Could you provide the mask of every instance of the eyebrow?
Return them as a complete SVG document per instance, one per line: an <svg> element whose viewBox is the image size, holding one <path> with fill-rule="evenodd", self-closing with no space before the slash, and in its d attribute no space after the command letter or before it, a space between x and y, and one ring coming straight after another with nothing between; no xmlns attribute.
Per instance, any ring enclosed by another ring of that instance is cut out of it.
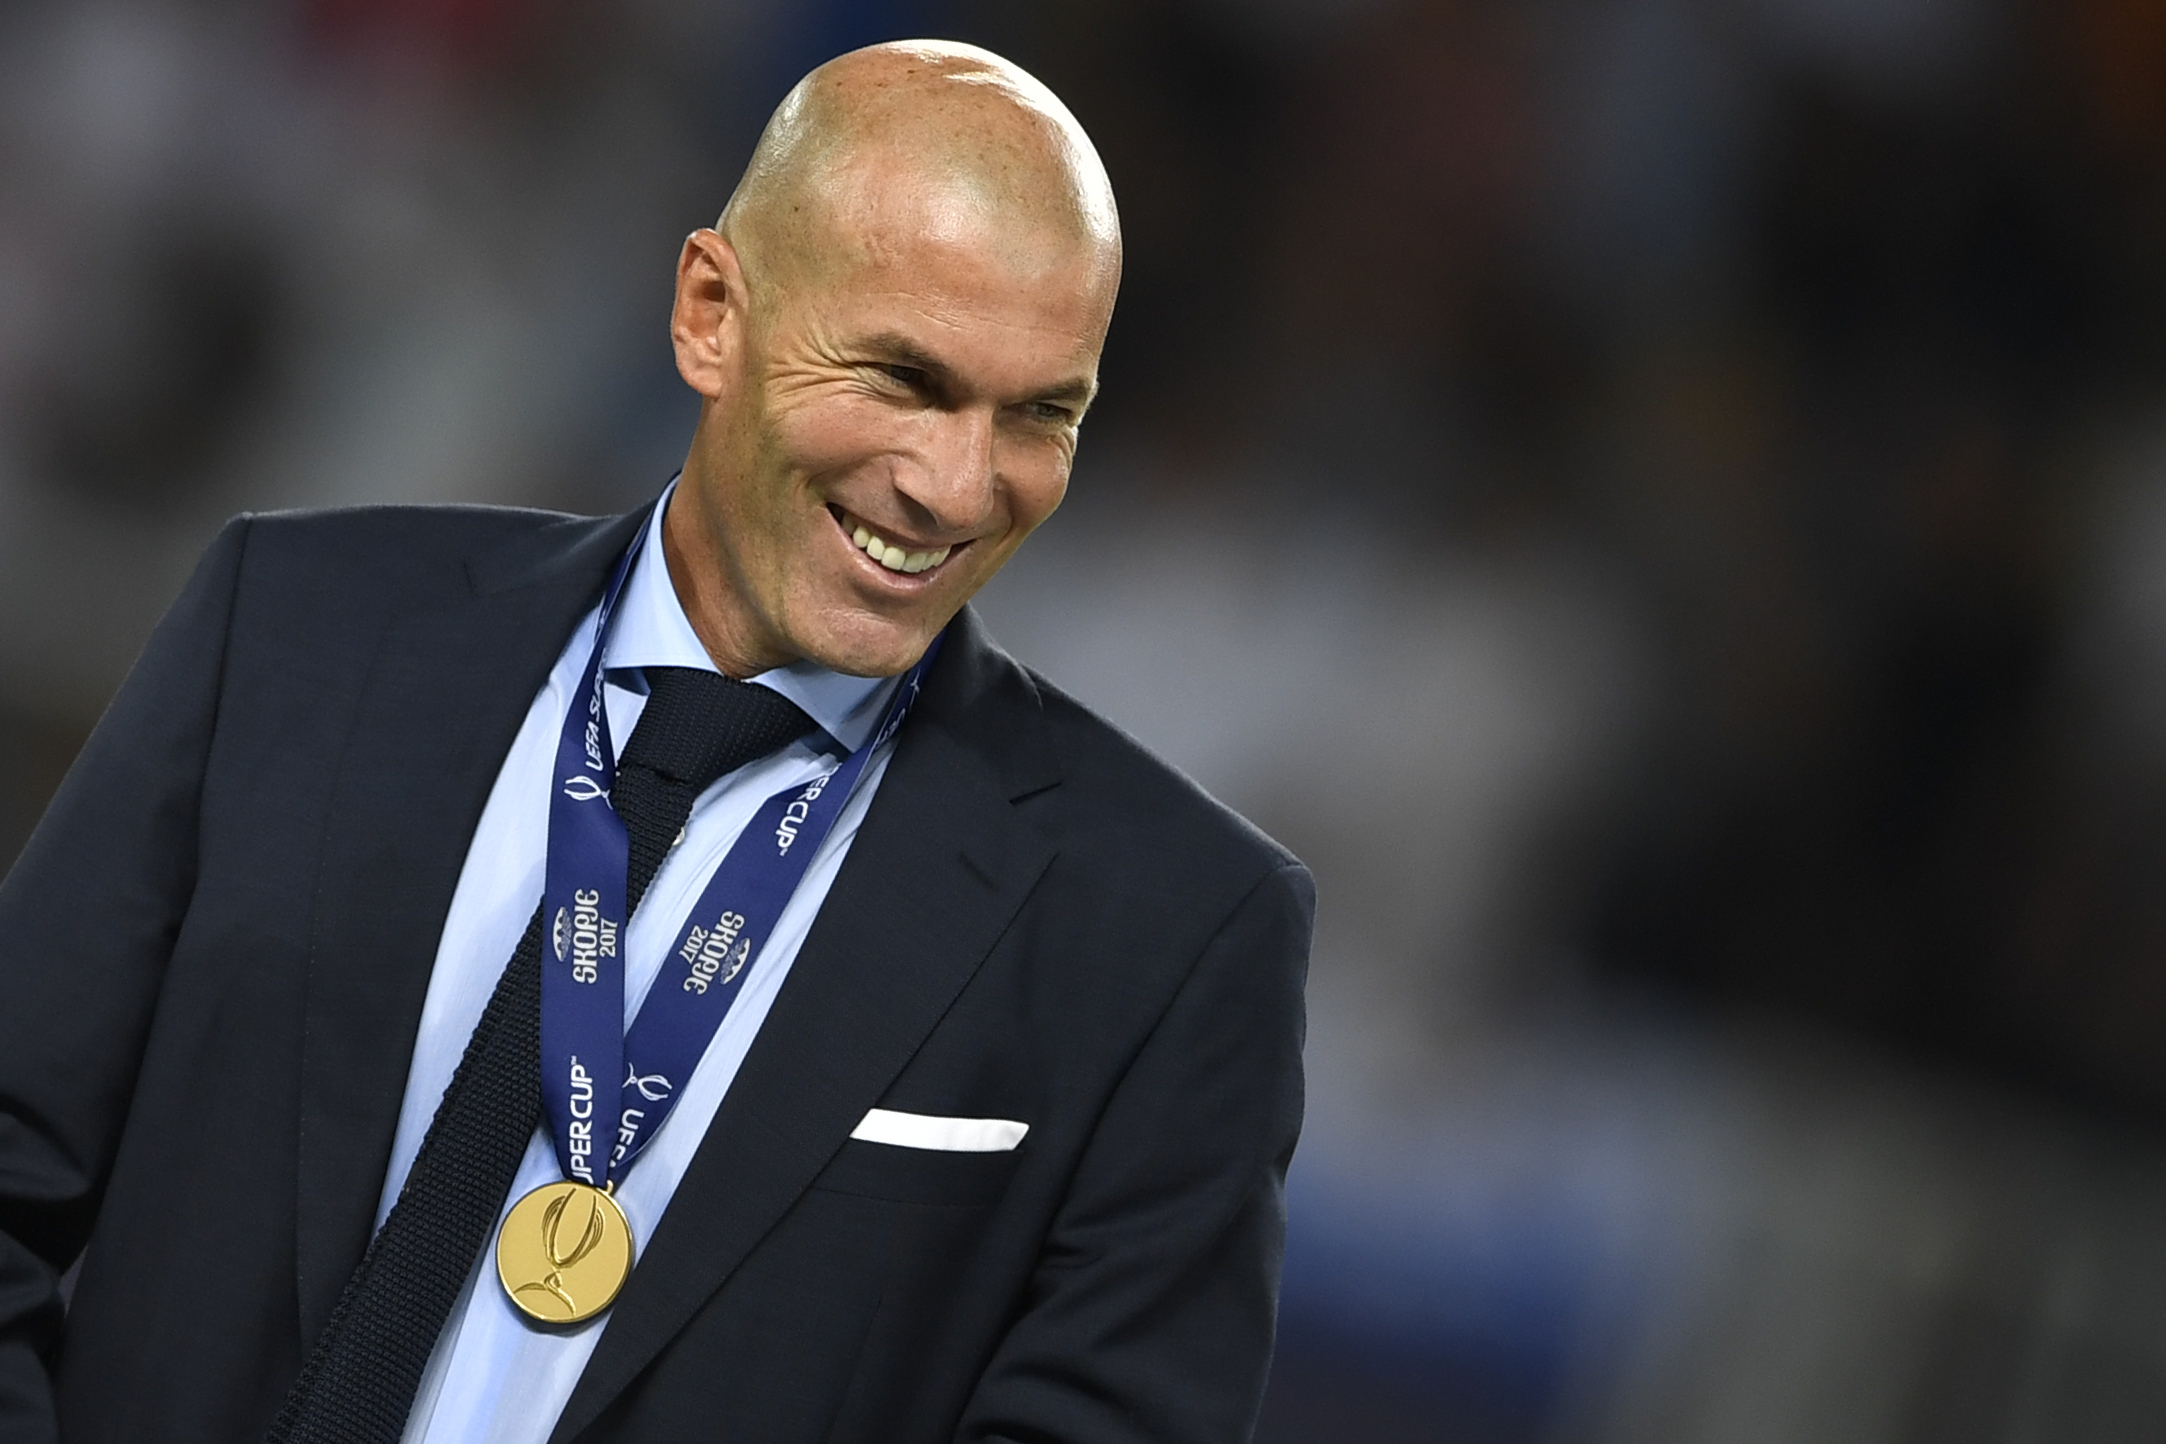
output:
<svg viewBox="0 0 2166 1444"><path fill-rule="evenodd" d="M923 371L943 391L951 390L956 376L951 367L905 336L892 332L882 332L866 338L863 344L867 350L876 354L885 362L904 365ZM1044 390L1024 399L1028 401L1065 401L1087 403L1094 398L1098 387L1092 378L1077 377Z"/></svg>

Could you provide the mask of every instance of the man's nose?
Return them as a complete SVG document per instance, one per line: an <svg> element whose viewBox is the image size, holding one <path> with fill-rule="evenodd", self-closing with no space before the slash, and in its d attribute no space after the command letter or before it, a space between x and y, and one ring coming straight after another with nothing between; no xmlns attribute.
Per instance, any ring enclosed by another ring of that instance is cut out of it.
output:
<svg viewBox="0 0 2166 1444"><path fill-rule="evenodd" d="M938 531L951 535L973 531L984 522L996 496L995 425L991 407L970 406L928 413L928 433L919 449L919 465L898 470L897 490L925 513L925 520Z"/></svg>

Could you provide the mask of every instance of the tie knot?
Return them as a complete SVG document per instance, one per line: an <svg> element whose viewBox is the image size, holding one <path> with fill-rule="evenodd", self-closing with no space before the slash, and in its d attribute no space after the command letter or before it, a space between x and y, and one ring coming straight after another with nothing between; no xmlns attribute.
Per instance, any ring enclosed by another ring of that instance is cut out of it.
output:
<svg viewBox="0 0 2166 1444"><path fill-rule="evenodd" d="M658 666L644 669L651 691L646 705L620 759L625 766L639 766L698 792L722 775L811 731L815 724L800 708L773 690L702 669Z"/></svg>

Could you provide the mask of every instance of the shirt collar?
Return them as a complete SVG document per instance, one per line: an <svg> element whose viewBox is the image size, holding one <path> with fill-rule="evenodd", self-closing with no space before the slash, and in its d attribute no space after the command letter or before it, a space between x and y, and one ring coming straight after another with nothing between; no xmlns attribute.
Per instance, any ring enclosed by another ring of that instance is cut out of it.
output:
<svg viewBox="0 0 2166 1444"><path fill-rule="evenodd" d="M632 669L661 665L717 671L677 598L662 550L661 524L675 487L674 479L657 503L648 522L645 543L620 596L604 664L614 683L644 692L645 679ZM795 704L846 751L853 751L869 738L898 680L892 677L862 678L841 674L807 659L746 679L775 691Z"/></svg>

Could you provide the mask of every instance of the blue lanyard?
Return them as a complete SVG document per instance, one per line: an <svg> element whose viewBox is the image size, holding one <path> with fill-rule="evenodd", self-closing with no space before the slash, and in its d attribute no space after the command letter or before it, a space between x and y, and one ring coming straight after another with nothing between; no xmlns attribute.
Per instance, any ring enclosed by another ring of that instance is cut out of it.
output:
<svg viewBox="0 0 2166 1444"><path fill-rule="evenodd" d="M623 1028L624 968L622 953L629 846L627 829L611 803L617 760L603 698L603 656L622 588L646 540L643 528L611 576L597 616L594 644L560 734L548 825L541 1014L542 1088L563 1175L597 1188L619 1180L661 1125L738 995L761 949L873 755L899 730L942 643L940 636L902 679L871 738L824 774L770 796L732 846L693 906L629 1030Z"/></svg>

